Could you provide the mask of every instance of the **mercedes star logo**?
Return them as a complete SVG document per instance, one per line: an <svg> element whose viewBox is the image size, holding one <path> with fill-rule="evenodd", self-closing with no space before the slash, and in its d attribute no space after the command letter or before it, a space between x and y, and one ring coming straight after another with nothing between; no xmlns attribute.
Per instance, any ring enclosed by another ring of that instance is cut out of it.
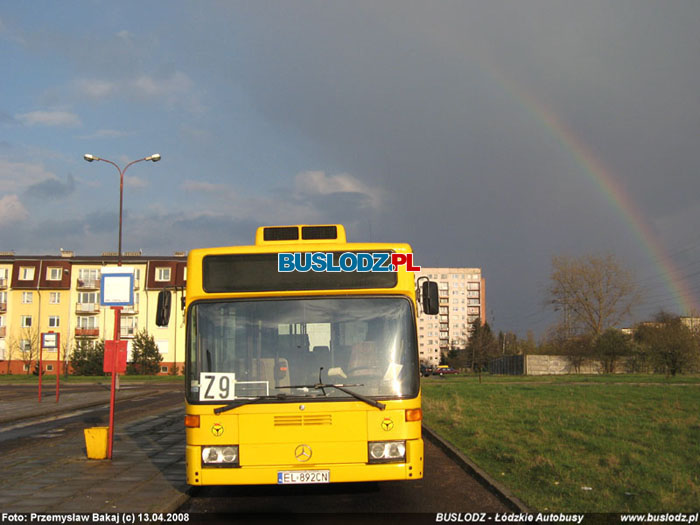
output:
<svg viewBox="0 0 700 525"><path fill-rule="evenodd" d="M302 462L306 462L311 458L312 454L312 449L307 445L303 444L296 447L295 452L295 456L298 461Z"/></svg>

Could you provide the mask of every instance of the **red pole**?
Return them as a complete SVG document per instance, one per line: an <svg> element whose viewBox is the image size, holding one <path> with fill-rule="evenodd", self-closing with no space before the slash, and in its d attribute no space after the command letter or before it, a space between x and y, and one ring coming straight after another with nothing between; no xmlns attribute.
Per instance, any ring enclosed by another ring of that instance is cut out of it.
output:
<svg viewBox="0 0 700 525"><path fill-rule="evenodd" d="M57 352L56 359L56 402L60 401L59 400L60 378L60 332L56 336L56 346L57 344L56 351Z"/></svg>
<svg viewBox="0 0 700 525"><path fill-rule="evenodd" d="M117 353L116 348L113 356L111 386L110 407L109 434L108 437L108 459L112 459L113 444L114 422L115 398L117 367ZM121 307L113 307L115 312L114 331L114 341L120 341L120 319Z"/></svg>
<svg viewBox="0 0 700 525"><path fill-rule="evenodd" d="M42 394L42 366L43 368L42 361L43 342L40 338L40 345L39 368L39 372L38 395L38 400L39 404L41 402Z"/></svg>

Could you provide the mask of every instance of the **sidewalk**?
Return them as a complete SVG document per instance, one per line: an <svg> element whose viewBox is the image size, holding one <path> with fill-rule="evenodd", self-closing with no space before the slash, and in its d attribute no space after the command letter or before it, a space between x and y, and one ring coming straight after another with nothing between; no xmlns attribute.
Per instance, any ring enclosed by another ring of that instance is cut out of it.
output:
<svg viewBox="0 0 700 525"><path fill-rule="evenodd" d="M48 440L44 447L31 447L0 455L0 462L3 474L0 478L0 511L21 513L166 512L175 510L188 499L184 462L184 406L126 423L122 428L116 427L112 460L87 460L83 433ZM109 402L109 391L105 391L104 400L102 393L87 397L79 393L62 396L59 405L52 400L42 400L41 404L24 400L3 401L0 405L0 422L7 426L8 422L30 417L45 416ZM137 394L122 390L117 397L122 400Z"/></svg>

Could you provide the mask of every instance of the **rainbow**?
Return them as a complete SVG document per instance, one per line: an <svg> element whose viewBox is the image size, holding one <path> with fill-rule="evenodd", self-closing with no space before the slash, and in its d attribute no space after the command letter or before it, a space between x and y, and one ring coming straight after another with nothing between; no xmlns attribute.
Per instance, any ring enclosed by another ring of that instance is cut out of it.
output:
<svg viewBox="0 0 700 525"><path fill-rule="evenodd" d="M639 207L613 176L613 172L594 153L589 146L574 133L550 108L522 89L516 89L514 84L490 64L486 68L498 82L502 86L540 122L574 158L609 203L621 216L649 254L652 261L658 268L666 286L676 300L680 315L689 315L696 310L697 303L690 287L680 273L644 217Z"/></svg>

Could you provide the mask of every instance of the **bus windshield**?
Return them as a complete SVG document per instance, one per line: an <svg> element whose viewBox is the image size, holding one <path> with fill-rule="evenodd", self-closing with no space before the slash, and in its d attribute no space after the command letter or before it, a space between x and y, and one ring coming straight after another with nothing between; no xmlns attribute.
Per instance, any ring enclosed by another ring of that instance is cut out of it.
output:
<svg viewBox="0 0 700 525"><path fill-rule="evenodd" d="M319 383L343 385L353 392L366 396L388 399L417 397L419 380L414 317L410 300L402 297L347 297L207 301L199 301L190 305L188 312L188 402L193 403L219 403L231 400L275 396L279 399L317 398L322 399L353 399L349 394L333 388L323 389L312 388Z"/></svg>

